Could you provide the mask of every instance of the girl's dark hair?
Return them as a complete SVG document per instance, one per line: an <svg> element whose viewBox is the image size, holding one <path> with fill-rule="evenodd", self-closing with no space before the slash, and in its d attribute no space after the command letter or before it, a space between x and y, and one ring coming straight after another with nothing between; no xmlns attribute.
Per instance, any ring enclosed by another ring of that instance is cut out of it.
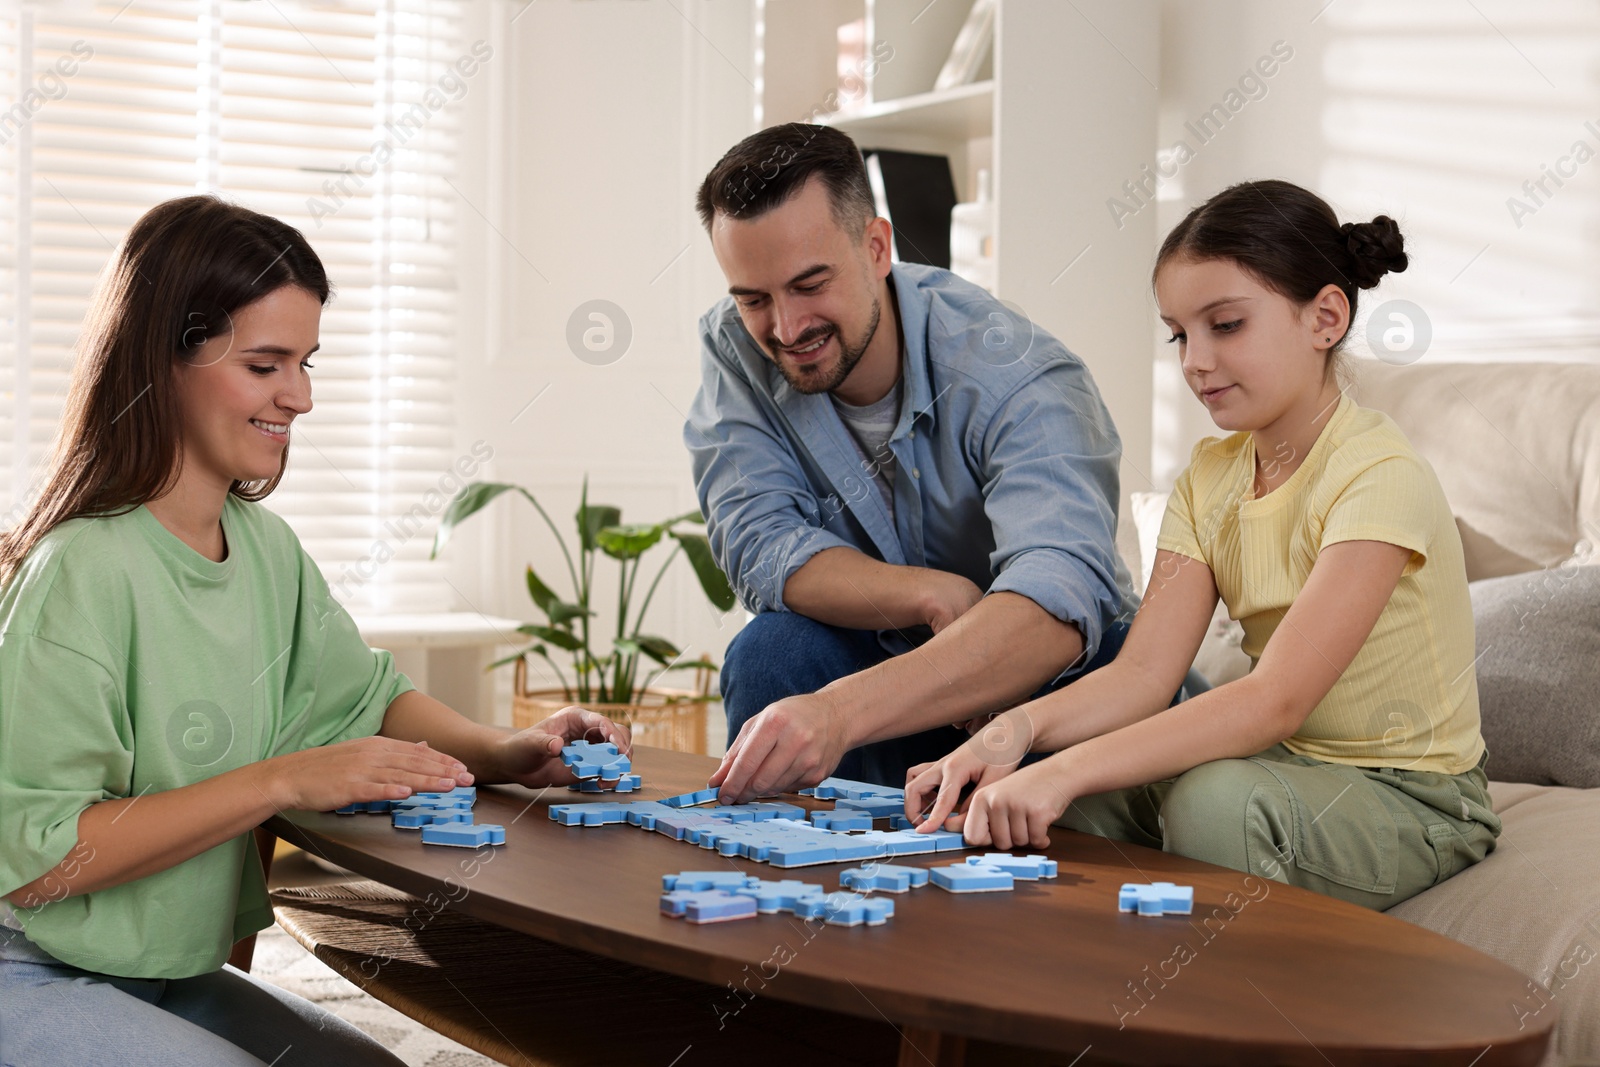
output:
<svg viewBox="0 0 1600 1067"><path fill-rule="evenodd" d="M1264 285L1300 305L1309 302L1328 284L1338 285L1349 301L1351 323L1356 319L1358 290L1374 288L1387 273L1404 271L1409 264L1398 223L1384 214L1368 222L1340 224L1331 207L1315 193L1283 180L1263 180L1232 185L1189 213L1164 239L1151 280L1169 260L1178 257L1200 260L1225 259L1236 263Z"/></svg>
<svg viewBox="0 0 1600 1067"><path fill-rule="evenodd" d="M326 303L332 291L322 264L300 231L280 221L206 194L166 200L137 220L102 274L79 340L61 427L41 492L17 526L0 533L0 587L7 583L33 546L58 525L75 517L124 513L170 491L180 472L182 422L177 383L177 365L194 360L206 339L231 333L232 314L286 285L301 288ZM288 461L287 448L277 476L259 483L234 482L229 491L245 500L261 500L277 487Z"/></svg>

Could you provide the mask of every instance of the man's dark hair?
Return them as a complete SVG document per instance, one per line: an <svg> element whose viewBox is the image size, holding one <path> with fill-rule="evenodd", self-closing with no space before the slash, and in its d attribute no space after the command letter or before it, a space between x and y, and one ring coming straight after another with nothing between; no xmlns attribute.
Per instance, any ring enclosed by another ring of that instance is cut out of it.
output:
<svg viewBox="0 0 1600 1067"><path fill-rule="evenodd" d="M717 213L741 220L758 217L796 196L812 175L818 175L827 188L834 217L839 224L857 237L877 212L860 151L849 136L830 127L801 123L790 123L769 127L740 141L711 169L697 192L696 209L708 232Z"/></svg>

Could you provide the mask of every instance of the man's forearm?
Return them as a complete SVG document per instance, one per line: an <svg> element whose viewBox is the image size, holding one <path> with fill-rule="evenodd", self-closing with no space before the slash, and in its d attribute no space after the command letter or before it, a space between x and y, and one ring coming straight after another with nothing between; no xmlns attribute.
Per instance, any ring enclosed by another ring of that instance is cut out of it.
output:
<svg viewBox="0 0 1600 1067"><path fill-rule="evenodd" d="M927 612L921 568L886 564L852 548L831 547L816 554L785 580L782 594L785 608L829 625L853 629L876 630L900 629L926 624Z"/></svg>
<svg viewBox="0 0 1600 1067"><path fill-rule="evenodd" d="M921 647L828 685L818 694L838 704L849 727L851 747L953 723L1014 705L1030 696L1079 657L1085 647L1077 627L1055 618L1030 599L1014 592L992 593Z"/></svg>

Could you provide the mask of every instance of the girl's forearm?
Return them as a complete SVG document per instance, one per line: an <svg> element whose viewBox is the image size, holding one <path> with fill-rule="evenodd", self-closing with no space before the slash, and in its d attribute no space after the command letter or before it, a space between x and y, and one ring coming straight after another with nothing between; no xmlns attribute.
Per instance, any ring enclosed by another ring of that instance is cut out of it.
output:
<svg viewBox="0 0 1600 1067"><path fill-rule="evenodd" d="M1247 676L1130 725L1076 744L1045 761L1061 775L1068 794L1078 797L1170 779L1201 764L1216 760L1251 756L1291 736L1296 727L1287 704L1254 676Z"/></svg>
<svg viewBox="0 0 1600 1067"><path fill-rule="evenodd" d="M1062 689L1020 706L1007 714L1027 716L1032 752L1056 752L1155 715L1169 704L1173 694L1164 691L1151 672L1139 669L1131 660L1116 660L1084 676Z"/></svg>
<svg viewBox="0 0 1600 1067"><path fill-rule="evenodd" d="M61 863L5 898L17 909L33 909L58 899L110 888L172 867L247 832L279 811L271 795L268 763L256 763L186 787L94 803L78 815L78 843Z"/></svg>

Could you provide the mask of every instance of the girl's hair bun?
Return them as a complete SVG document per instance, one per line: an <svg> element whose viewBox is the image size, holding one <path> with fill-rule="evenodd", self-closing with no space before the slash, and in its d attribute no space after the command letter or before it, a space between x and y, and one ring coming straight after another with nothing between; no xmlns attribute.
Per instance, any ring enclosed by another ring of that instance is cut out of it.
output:
<svg viewBox="0 0 1600 1067"><path fill-rule="evenodd" d="M1374 288L1388 272L1403 272L1408 267L1408 258L1404 250L1404 240L1396 221L1385 215L1379 215L1370 222L1342 224L1340 233L1351 256L1353 267L1353 280L1360 289Z"/></svg>

